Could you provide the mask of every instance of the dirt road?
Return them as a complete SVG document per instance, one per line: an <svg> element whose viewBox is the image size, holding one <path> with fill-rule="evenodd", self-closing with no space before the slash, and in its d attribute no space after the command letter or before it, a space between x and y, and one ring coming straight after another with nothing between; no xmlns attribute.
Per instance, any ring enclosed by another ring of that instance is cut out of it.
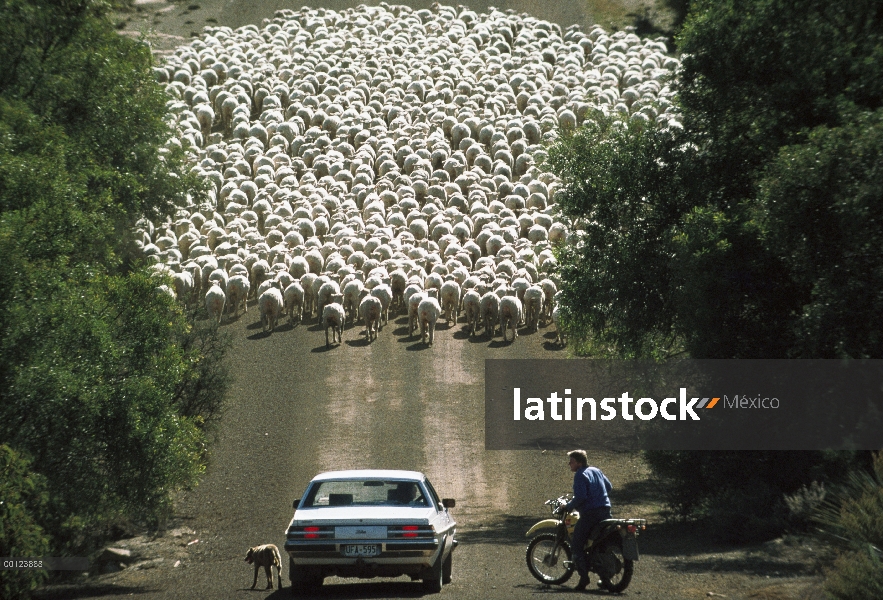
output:
<svg viewBox="0 0 883 600"><path fill-rule="evenodd" d="M484 451L484 358L560 358L565 353L554 348L552 326L533 334L522 333L513 345L481 337L467 339L460 325L439 328L432 349L409 337L404 316L389 323L375 342L367 344L359 326L346 329L343 344L326 350L324 333L316 324L284 325L271 334L262 333L254 306L249 313L225 326L236 339L230 359L235 381L206 477L199 487L181 497L169 532L157 542L152 559L119 572L91 578L84 585L51 588L40 595L44 598L109 598L133 595L146 599L251 597L251 568L242 561L248 547L263 543L282 545L293 499L299 496L314 473L346 468L399 468L425 471L442 495L456 498L460 546L455 553L454 582L441 593L448 598L523 598L571 593L570 587L545 588L531 578L524 564L525 532L533 522L547 516L542 501L570 489L571 475L560 451ZM712 592L731 598L809 598L816 581L806 573L806 549L799 545L760 546L736 550L704 541L702 533L662 524L656 513L655 495L639 457L626 454L592 455L614 483L616 514L651 518L651 525L640 541L642 554L628 595L664 599L706 598ZM422 596L421 587L406 578L360 582L330 578L321 592L323 597L390 598ZM286 589L271 593L270 598L289 597L287 568L282 571Z"/></svg>

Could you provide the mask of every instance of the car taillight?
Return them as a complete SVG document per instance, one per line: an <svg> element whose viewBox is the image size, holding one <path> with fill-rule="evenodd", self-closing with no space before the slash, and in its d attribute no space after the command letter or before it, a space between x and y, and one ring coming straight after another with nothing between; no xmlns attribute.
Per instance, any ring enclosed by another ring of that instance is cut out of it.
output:
<svg viewBox="0 0 883 600"><path fill-rule="evenodd" d="M418 537L418 533L419 527L415 525L411 526L402 526L403 533L401 537L410 538Z"/></svg>
<svg viewBox="0 0 883 600"><path fill-rule="evenodd" d="M637 529L636 525L630 524L627 527L627 531L632 534L636 533Z"/></svg>
<svg viewBox="0 0 883 600"><path fill-rule="evenodd" d="M307 539L315 539L320 537L319 530L321 529L317 526L309 526L304 528L304 537Z"/></svg>

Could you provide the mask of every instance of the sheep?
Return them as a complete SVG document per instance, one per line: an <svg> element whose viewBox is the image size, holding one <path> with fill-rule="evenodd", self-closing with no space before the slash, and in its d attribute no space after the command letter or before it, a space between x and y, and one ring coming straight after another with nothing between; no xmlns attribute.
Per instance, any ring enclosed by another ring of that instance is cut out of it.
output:
<svg viewBox="0 0 883 600"><path fill-rule="evenodd" d="M342 344L342 336L345 320L345 313L342 304L343 298L342 294L338 294L331 295L330 302L323 307L321 318L321 322L325 331L326 343L326 348L330 348L331 343L336 340L338 344ZM329 329L331 332L331 337L329 342Z"/></svg>
<svg viewBox="0 0 883 600"><path fill-rule="evenodd" d="M205 304L209 317L216 320L220 325L226 301L226 296L224 292L217 284L213 284L206 293L205 298Z"/></svg>
<svg viewBox="0 0 883 600"><path fill-rule="evenodd" d="M556 138L559 130L580 126L595 108L636 120L678 127L671 87L661 81L679 65L656 43L623 34L609 37L598 26L587 36L575 31L564 35L546 22L489 9L485 16L443 7L420 14L421 29L412 30L413 13L383 5L341 13L304 9L290 26L293 13L278 17L264 29L212 30L212 45L199 39L155 72L173 97L168 120L177 133L166 149L183 148L196 173L211 182L206 201L197 207L190 199L170 223L139 222L140 243L150 260L170 264L191 258L189 266L176 268L191 273L193 299L215 281L224 293L226 278L215 269L226 270L232 280L235 264L250 278L249 293L258 297L272 286L287 290L292 282L273 271L280 265L304 288L303 314L313 315L318 298L317 277L322 271L336 273L341 289L348 283L346 268L361 275L366 287L390 286L394 312L423 287L441 290L452 276L464 301L470 287L481 297L493 288L505 297L509 286L526 289L515 277L532 282L551 277L557 268L551 248L559 244L579 244L582 231L557 221L556 202L564 192L563 182L535 167L548 154L542 147ZM476 80L450 82L436 73L435 57L445 57L467 29L482 52L474 55L468 68ZM329 64L362 64L366 51L385 58L390 71L370 69L346 84L349 68L339 67L340 75L316 71L315 50ZM549 322L554 306L544 280L543 322ZM348 44L345 33L357 27L366 34L359 45ZM403 80L396 75L404 64L410 74L424 72L424 80ZM345 315L356 320L357 309L351 293ZM376 33L359 24L361 19L382 24ZM415 273L421 273L418 285L406 292ZM223 132L211 133L215 115ZM204 146L186 148L183 138ZM232 313L238 314L238 304L230 295ZM416 321L409 310L409 336ZM319 36L317 26L334 22ZM534 314L524 301L522 315ZM461 307L453 307L455 325ZM421 44L407 43L417 34Z"/></svg>
<svg viewBox="0 0 883 600"><path fill-rule="evenodd" d="M234 318L238 317L238 312L240 304L244 305L244 310L247 314L248 305L247 298L249 293L250 287L249 281L247 277L243 275L234 275L228 280L227 287L230 307L234 314Z"/></svg>
<svg viewBox="0 0 883 600"><path fill-rule="evenodd" d="M493 291L489 291L482 296L480 300L480 318L484 325L485 334L493 338L496 327L496 322L499 317L500 299Z"/></svg>
<svg viewBox="0 0 883 600"><path fill-rule="evenodd" d="M445 315L446 325L450 326L451 318L453 314L453 319L455 326L457 322L461 291L459 284L455 280L446 281L442 284L440 293L441 299L441 305Z"/></svg>
<svg viewBox="0 0 883 600"><path fill-rule="evenodd" d="M407 285L407 277L403 269L395 269L390 275L390 285L392 296L391 307L394 306L397 314L406 307L404 299L404 292Z"/></svg>
<svg viewBox="0 0 883 600"><path fill-rule="evenodd" d="M431 347L434 339L434 332L437 320L441 313L441 308L435 296L435 290L430 290L427 295L419 304L417 310L418 321L420 325L421 341Z"/></svg>
<svg viewBox="0 0 883 600"><path fill-rule="evenodd" d="M364 290L363 296L359 304L358 310L360 319L366 323L368 341L376 339L379 331L382 309L382 305L380 300L375 296L371 295Z"/></svg>
<svg viewBox="0 0 883 600"><path fill-rule="evenodd" d="M542 287L535 285L528 288L524 294L524 301L523 305L524 311L524 320L529 330L537 331L539 318L543 312L545 295Z"/></svg>
<svg viewBox="0 0 883 600"><path fill-rule="evenodd" d="M418 309L421 302L427 297L427 293L423 291L418 291L411 295L408 301L408 311L409 323L408 327L409 337L412 337L419 326L419 316Z"/></svg>
<svg viewBox="0 0 883 600"><path fill-rule="evenodd" d="M288 317L290 325L301 321L302 317L304 301L304 289L298 281L293 281L283 290L283 311Z"/></svg>
<svg viewBox="0 0 883 600"><path fill-rule="evenodd" d="M300 282L304 292L303 317L307 318L311 317L316 306L316 297L313 290L315 282L318 280L318 275L311 273L307 273L301 277Z"/></svg>
<svg viewBox="0 0 883 600"><path fill-rule="evenodd" d="M355 323L360 320L361 316L360 305L360 301L364 287L363 283L359 279L354 279L344 284L343 291L344 300L343 305L348 319Z"/></svg>
<svg viewBox="0 0 883 600"><path fill-rule="evenodd" d="M566 346L566 334L563 329L560 322L560 309L557 305L552 312L551 318L556 330L556 337L555 344L557 345Z"/></svg>
<svg viewBox="0 0 883 600"><path fill-rule="evenodd" d="M264 332L272 332L280 315L282 314L284 305L284 300L281 292L276 287L271 287L258 296L258 304L260 312L262 328Z"/></svg>
<svg viewBox="0 0 883 600"><path fill-rule="evenodd" d="M544 301L543 320L545 324L551 319L551 314L554 307L556 295L558 291L555 283L551 279L545 278L540 281L539 284L543 290L544 294Z"/></svg>
<svg viewBox="0 0 883 600"><path fill-rule="evenodd" d="M506 329L510 327L513 333L512 342L517 338L517 325L520 321L522 316L522 304L516 296L512 295L506 295L500 300L499 313L500 328L504 341L508 341Z"/></svg>
<svg viewBox="0 0 883 600"><path fill-rule="evenodd" d="M208 279L208 283L217 285L226 293L229 276L227 272L223 269L219 268L215 268L209 275Z"/></svg>
<svg viewBox="0 0 883 600"><path fill-rule="evenodd" d="M335 281L328 280L320 285L316 294L317 310L320 316L323 314L324 306L330 302L331 302L331 297L340 294L340 285ZM341 298L341 305L343 300Z"/></svg>
<svg viewBox="0 0 883 600"><path fill-rule="evenodd" d="M466 318L468 335L474 336L480 320L481 312L481 297L477 291L470 289L464 294L462 303Z"/></svg>
<svg viewBox="0 0 883 600"><path fill-rule="evenodd" d="M192 295L193 287L193 279L191 273L186 271L173 274L173 287L177 298L186 306Z"/></svg>
<svg viewBox="0 0 883 600"><path fill-rule="evenodd" d="M381 325L388 323L388 313L392 298L392 292L390 286L385 284L381 284L374 287L370 291L371 295L377 297L381 302L382 307L381 318Z"/></svg>

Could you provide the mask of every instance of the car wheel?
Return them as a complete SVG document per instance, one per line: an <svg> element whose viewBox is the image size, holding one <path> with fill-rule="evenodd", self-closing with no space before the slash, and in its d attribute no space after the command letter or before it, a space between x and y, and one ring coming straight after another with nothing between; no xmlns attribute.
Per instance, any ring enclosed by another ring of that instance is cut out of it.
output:
<svg viewBox="0 0 883 600"><path fill-rule="evenodd" d="M438 558L430 569L428 574L422 578L422 585L424 590L428 593L440 593L442 588L443 568L443 560L442 553L440 553Z"/></svg>
<svg viewBox="0 0 883 600"><path fill-rule="evenodd" d="M450 584L452 580L452 560L453 552L452 550L444 561L442 565L442 584Z"/></svg>

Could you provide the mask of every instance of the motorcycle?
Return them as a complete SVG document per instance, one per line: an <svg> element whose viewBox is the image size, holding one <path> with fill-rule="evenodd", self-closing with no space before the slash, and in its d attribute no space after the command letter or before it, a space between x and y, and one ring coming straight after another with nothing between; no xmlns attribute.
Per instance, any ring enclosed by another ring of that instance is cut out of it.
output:
<svg viewBox="0 0 883 600"><path fill-rule="evenodd" d="M637 533L646 529L646 519L608 519L601 522L593 528L586 546L589 570L600 576L599 587L615 593L622 592L628 587L634 573L634 562L638 560ZM553 519L545 519L532 526L526 535L530 536L539 530L552 528L555 532L543 532L531 539L526 549L526 560L528 569L535 578L544 584L563 584L572 576L575 566L572 560L571 540L573 532L580 515L576 512L564 514L563 508L571 498L570 493L544 503L552 508Z"/></svg>

